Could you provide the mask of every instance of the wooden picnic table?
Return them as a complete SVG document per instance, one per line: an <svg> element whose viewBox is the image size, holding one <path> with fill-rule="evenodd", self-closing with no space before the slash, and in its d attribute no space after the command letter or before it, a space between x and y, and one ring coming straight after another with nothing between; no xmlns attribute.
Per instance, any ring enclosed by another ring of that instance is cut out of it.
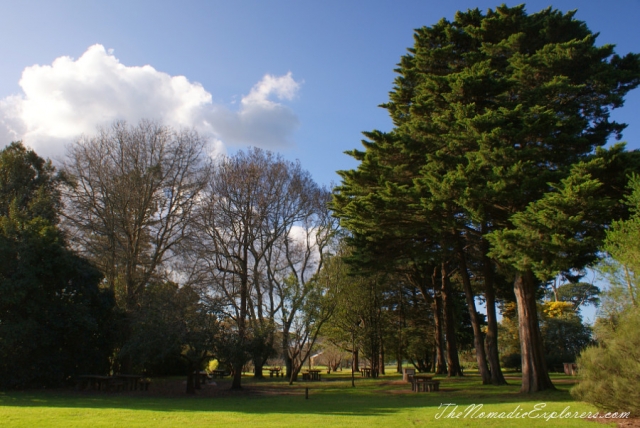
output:
<svg viewBox="0 0 640 428"><path fill-rule="evenodd" d="M268 369L270 372L270 377L273 377L275 373L276 378L277 377L281 375L280 374L281 369L279 368L272 368Z"/></svg>
<svg viewBox="0 0 640 428"><path fill-rule="evenodd" d="M369 378L372 377L372 370L371 368L363 367L365 368L360 368L362 378L363 377Z"/></svg>
<svg viewBox="0 0 640 428"><path fill-rule="evenodd" d="M78 376L78 382L75 389L85 389L89 388L93 390L116 391L122 390L127 391L137 390L139 385L141 391L148 390L149 382L148 380L143 380L142 375L136 375L118 374L113 376L97 375L84 375Z"/></svg>
<svg viewBox="0 0 640 428"><path fill-rule="evenodd" d="M205 382L212 377L207 371L203 370L202 370L197 373L198 380L197 378L197 381L201 384L207 383Z"/></svg>
<svg viewBox="0 0 640 428"><path fill-rule="evenodd" d="M220 378L220 379L224 378L227 374L228 373L224 370L212 370L211 372L211 376L214 378Z"/></svg>
<svg viewBox="0 0 640 428"><path fill-rule="evenodd" d="M320 381L321 379L321 370L317 370L313 369L315 370L308 370L303 373L303 380Z"/></svg>
<svg viewBox="0 0 640 428"><path fill-rule="evenodd" d="M427 374L416 374L411 377L412 387L412 391L417 392L430 392L439 390L439 385L440 381L433 380L433 375Z"/></svg>

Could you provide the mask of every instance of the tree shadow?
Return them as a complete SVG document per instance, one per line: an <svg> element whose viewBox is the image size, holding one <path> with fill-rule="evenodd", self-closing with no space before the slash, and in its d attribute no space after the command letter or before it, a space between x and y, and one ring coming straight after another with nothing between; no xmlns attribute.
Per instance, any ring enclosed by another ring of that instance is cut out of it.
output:
<svg viewBox="0 0 640 428"><path fill-rule="evenodd" d="M511 404L530 408L536 403L546 403L548 409L558 407L559 411L569 402L575 402L569 394L570 385L559 385L559 390L530 394L519 394L520 384L513 382L506 386L479 385L475 378L450 379L442 378L440 391L428 393L412 393L409 384L393 383L377 381L359 382L356 388L334 382L318 382L290 386L281 382L247 382L245 389L231 392L226 382L219 382L214 393L207 387L194 396L178 395L164 396L138 391L124 393L90 392L81 392L70 390L47 390L0 393L0 406L23 407L44 407L139 410L163 412L217 412L222 411L249 414L298 414L366 416L389 415L410 409L427 408L437 409L450 402L462 408L474 404L481 404L485 406ZM309 388L309 399L305 398L305 388Z"/></svg>

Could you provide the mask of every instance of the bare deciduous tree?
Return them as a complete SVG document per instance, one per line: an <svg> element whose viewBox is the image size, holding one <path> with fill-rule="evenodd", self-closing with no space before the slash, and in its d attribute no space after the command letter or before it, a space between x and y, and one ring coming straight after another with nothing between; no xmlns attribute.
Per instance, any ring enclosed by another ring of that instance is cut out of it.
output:
<svg viewBox="0 0 640 428"><path fill-rule="evenodd" d="M194 131L177 130L148 121L142 121L134 127L124 122L116 122L109 128L100 129L96 136L84 136L69 148L64 170L70 177L72 184L65 191L66 224L74 244L102 270L110 287L115 291L120 306L132 310L145 287L173 255L173 250L185 238L195 205L205 184L209 169L205 151L206 141Z"/></svg>
<svg viewBox="0 0 640 428"><path fill-rule="evenodd" d="M303 170L298 163L286 161L270 152L254 148L221 160L214 169L201 202L201 210L198 216L198 236L192 242L191 257L201 282L209 284L209 293L221 295L227 304L229 317L235 326L239 346L247 346L244 359L249 360L250 332L259 332L268 346L257 347L261 350L253 355L257 375L261 374L261 366L272 354L268 351L273 348L274 336L279 321L276 317L283 306L282 279L289 274L303 275L305 281L311 259L311 247L305 260L292 260L293 252L286 249L295 247L292 230L305 230L311 234L308 221L317 211L319 198L324 192L314 182L309 173ZM241 388L240 370L245 361L241 358L233 364L236 366L232 388ZM292 272L288 265L297 267Z"/></svg>
<svg viewBox="0 0 640 428"><path fill-rule="evenodd" d="M327 190L318 188L312 195L312 203L304 213L304 218L296 224L289 227L278 241L269 250L265 262L270 289L276 294L279 305L278 321L282 330L282 350L288 376L291 381L295 380L301 367L300 363L306 358L302 354L303 350L310 351L319 333L320 328L333 312L333 305L327 298L329 288L326 281L321 281L318 276L324 264L327 249L331 246L337 227L337 222L327 206L331 196Z"/></svg>

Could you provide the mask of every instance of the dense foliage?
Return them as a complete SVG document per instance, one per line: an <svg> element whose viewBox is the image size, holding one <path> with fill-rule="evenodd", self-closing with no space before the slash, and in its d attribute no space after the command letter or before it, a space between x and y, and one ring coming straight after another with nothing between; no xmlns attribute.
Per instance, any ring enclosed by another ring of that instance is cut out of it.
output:
<svg viewBox="0 0 640 428"><path fill-rule="evenodd" d="M608 281L608 288L603 294L603 306L594 327L598 343L581 354L578 365L581 382L572 390L572 394L577 398L594 404L603 410L630 411L636 416L640 415L640 394L637 386L640 381L640 313L638 301L638 285L637 276L640 269L638 242L640 227L640 181L637 176L632 176L629 185L631 192L625 199L633 215L628 219L615 222L608 231L604 247L610 257L602 267Z"/></svg>
<svg viewBox="0 0 640 428"><path fill-rule="evenodd" d="M523 392L553 388L546 369L536 307L540 288L556 275L593 264L606 225L616 210L628 157L621 146L602 151L610 136L619 136L625 125L611 121L609 111L622 105L624 95L640 83L640 61L638 55L616 56L612 45L596 46L596 36L570 12L565 14L550 8L528 15L522 5L511 8L503 5L484 14L477 9L457 13L453 22L443 19L433 26L416 29L414 46L401 59L389 102L384 105L396 125L391 132L366 132L365 150L348 152L361 163L356 170L341 171L342 184L336 188L334 204L343 226L351 231L356 254L351 260L363 268L430 272L440 266L444 296L446 280L456 280L465 295L474 331L475 349L483 382L504 383L498 363L495 300L499 282L512 280L518 308L523 368ZM473 298L481 290L487 303L486 359L482 334Z"/></svg>
<svg viewBox="0 0 640 428"><path fill-rule="evenodd" d="M98 270L66 248L63 236L57 226L60 203L56 187L58 179L52 166L19 143L14 143L0 152L0 277L0 387L21 387L31 385L59 385L69 380L72 375L107 370L112 342L109 332L113 295L100 287L102 276Z"/></svg>
<svg viewBox="0 0 640 428"><path fill-rule="evenodd" d="M572 389L572 395L578 399L591 403L603 410L612 411L630 411L636 416L640 415L640 390L638 386L640 379L640 334L640 310L633 308L622 314L615 328L610 331L606 336L600 336L600 345L589 348L582 353L578 361L578 366L580 381L577 386Z"/></svg>

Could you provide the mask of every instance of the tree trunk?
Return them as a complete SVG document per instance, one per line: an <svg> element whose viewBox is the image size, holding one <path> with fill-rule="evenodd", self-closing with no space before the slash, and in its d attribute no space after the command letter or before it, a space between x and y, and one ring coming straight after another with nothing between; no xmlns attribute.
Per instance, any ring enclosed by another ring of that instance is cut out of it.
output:
<svg viewBox="0 0 640 428"><path fill-rule="evenodd" d="M353 371L355 372L359 372L359 353L358 349L354 349L353 351L352 349L352 359Z"/></svg>
<svg viewBox="0 0 640 428"><path fill-rule="evenodd" d="M264 360L261 358L257 359L254 359L254 378L259 379L264 379L263 370L264 364Z"/></svg>
<svg viewBox="0 0 640 428"><path fill-rule="evenodd" d="M242 363L237 363L233 364L233 371L234 369L232 384L231 389L234 390L238 389L242 389L241 382L242 373L243 365Z"/></svg>
<svg viewBox="0 0 640 428"><path fill-rule="evenodd" d="M290 374L288 375L289 379L289 385L290 385L294 384L292 383L297 381L297 378L302 367L303 366L295 367L294 367L292 358L291 360L290 358L292 368Z"/></svg>
<svg viewBox="0 0 640 428"><path fill-rule="evenodd" d="M290 345L289 340L289 328L288 324L283 324L282 347L282 354L284 359L286 371L286 375L288 379L292 379L291 378L293 370L293 362L289 354L290 350L289 349Z"/></svg>
<svg viewBox="0 0 640 428"><path fill-rule="evenodd" d="M440 292L436 291L434 300L435 310L435 317L434 315L435 324L436 366L435 364L436 374L443 374L447 373L447 368L445 356L445 346L443 328L444 321L443 318L443 307L442 296Z"/></svg>
<svg viewBox="0 0 640 428"><path fill-rule="evenodd" d="M199 367L199 363L195 365L194 374L194 389L196 390L200 390L201 388L201 379Z"/></svg>
<svg viewBox="0 0 640 428"><path fill-rule="evenodd" d="M542 340L538 320L536 304L536 279L531 271L517 272L514 284L514 290L517 302L522 364L522 383L521 392L527 393L541 391L555 388L550 379L546 365Z"/></svg>
<svg viewBox="0 0 640 428"><path fill-rule="evenodd" d="M498 327L495 303L495 291L492 283L485 284L485 293L487 316L487 323L488 323L486 336L487 358L491 371L491 381L493 385L506 385L507 383L502 372L500 365L498 345Z"/></svg>
<svg viewBox="0 0 640 428"><path fill-rule="evenodd" d="M248 288L247 265L248 255L247 257L248 249L246 242L243 249L244 253L244 259L242 260L243 268L243 275L241 275L240 288L240 307L238 323L238 330L239 346L244 350L246 339L246 324L247 310ZM234 369L234 374L231 389L234 390L242 389L241 383L243 364L244 366L245 361L237 361L233 363Z"/></svg>
<svg viewBox="0 0 640 428"><path fill-rule="evenodd" d="M192 362L191 361L187 361L187 380L186 393L189 394L195 394L194 375L194 366Z"/></svg>
<svg viewBox="0 0 640 428"><path fill-rule="evenodd" d="M285 362L286 374L287 378L291 378L293 371L293 367L292 360L289 356L285 354L284 358Z"/></svg>
<svg viewBox="0 0 640 428"><path fill-rule="evenodd" d="M488 370L485 352L483 334L481 328L478 314L476 308L474 295L469 277L465 254L459 237L455 236L460 267L460 272L462 279L464 291L473 331L475 352L479 371L483 384L489 384L491 381L491 375Z"/></svg>
<svg viewBox="0 0 640 428"><path fill-rule="evenodd" d="M460 366L457 349L457 341L455 333L455 323L453 313L454 310L449 281L446 268L446 264L443 261L441 271L442 295L444 314L446 349L447 353L448 377L455 376L463 376Z"/></svg>
<svg viewBox="0 0 640 428"><path fill-rule="evenodd" d="M493 261L486 255L489 251L489 244L487 240L482 238L481 245L483 268L484 283L487 318L487 330L485 343L487 352L487 360L490 366L491 378L492 385L506 385L507 383L502 372L500 365L498 345L498 327L495 300ZM482 224L482 231L483 236L488 233L486 224Z"/></svg>

